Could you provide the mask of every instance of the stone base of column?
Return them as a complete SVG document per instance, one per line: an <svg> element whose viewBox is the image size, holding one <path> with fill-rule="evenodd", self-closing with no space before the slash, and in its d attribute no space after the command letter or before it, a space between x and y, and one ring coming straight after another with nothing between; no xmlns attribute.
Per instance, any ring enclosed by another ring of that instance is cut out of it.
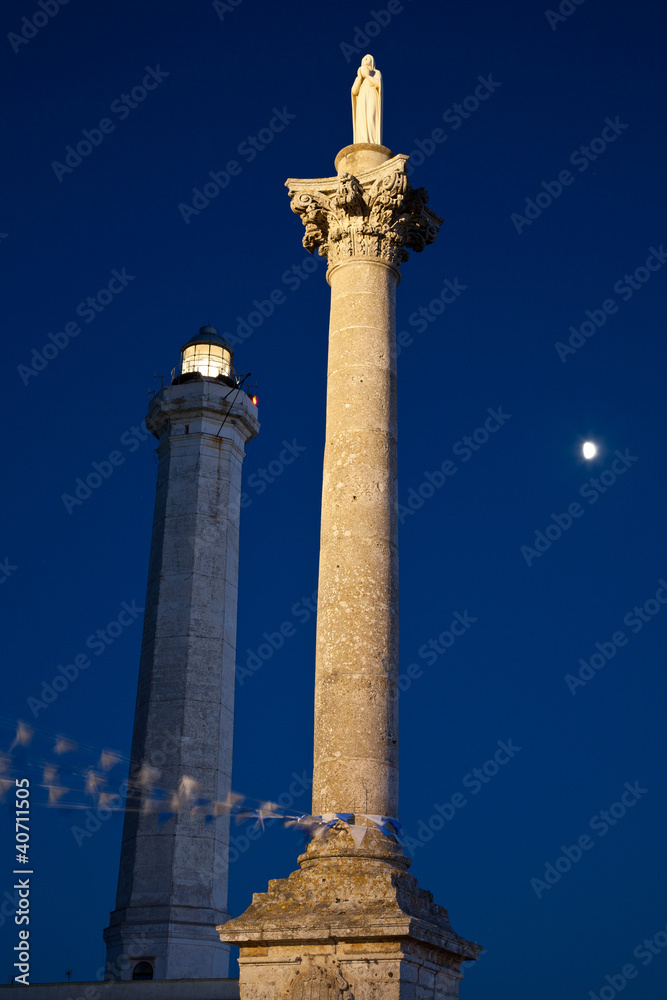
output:
<svg viewBox="0 0 667 1000"><path fill-rule="evenodd" d="M355 857L351 848L338 853L313 846L299 859L300 869L285 879L270 881L268 892L255 894L248 911L218 928L222 940L240 946L240 1000L405 1000L454 1000L459 996L460 962L476 959L481 948L453 932L446 909L433 902L431 893L418 887L417 880L405 871L408 861L401 855L390 861L366 856Z"/></svg>

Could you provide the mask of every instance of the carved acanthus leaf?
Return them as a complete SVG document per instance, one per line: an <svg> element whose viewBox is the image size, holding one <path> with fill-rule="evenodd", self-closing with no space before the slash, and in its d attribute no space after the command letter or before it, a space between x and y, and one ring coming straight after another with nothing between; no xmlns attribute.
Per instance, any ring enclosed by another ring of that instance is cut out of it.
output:
<svg viewBox="0 0 667 1000"><path fill-rule="evenodd" d="M398 157L385 163L364 181L348 173L318 182L307 190L300 187L310 182L292 182L296 187L289 190L292 210L301 217L305 227L303 245L311 254L316 249L333 264L352 257L365 256L383 260L395 266L408 259L408 250L419 252L435 240L442 220L425 206L429 196L423 188L412 189L405 171L406 157Z"/></svg>

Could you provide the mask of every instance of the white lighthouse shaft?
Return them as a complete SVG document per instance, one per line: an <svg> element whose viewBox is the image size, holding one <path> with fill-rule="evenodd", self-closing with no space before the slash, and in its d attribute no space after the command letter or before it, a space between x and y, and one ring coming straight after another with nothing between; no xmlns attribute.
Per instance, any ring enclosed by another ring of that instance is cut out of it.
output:
<svg viewBox="0 0 667 1000"><path fill-rule="evenodd" d="M148 421L159 442L159 464L142 650L131 759L159 771L159 787L177 791L184 777L196 781L196 796L217 800L225 798L231 787L241 474L244 446L258 431L256 408L245 393L214 379L197 379L165 388L152 400ZM105 932L108 976L130 980L139 962L148 962L154 979L226 977L229 951L220 945L214 926L226 920L229 825L223 817L210 825L186 808L161 824L157 811L128 811L125 819L116 908Z"/></svg>

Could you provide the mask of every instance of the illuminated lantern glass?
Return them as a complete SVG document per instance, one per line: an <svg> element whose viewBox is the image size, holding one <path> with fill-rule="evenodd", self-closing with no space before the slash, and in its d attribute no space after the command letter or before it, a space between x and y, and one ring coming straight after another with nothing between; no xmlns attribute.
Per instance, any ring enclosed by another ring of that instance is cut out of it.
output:
<svg viewBox="0 0 667 1000"><path fill-rule="evenodd" d="M182 347L181 375L198 374L207 378L231 378L233 370L233 351L229 344L219 335L213 326L205 326L200 329L200 334Z"/></svg>

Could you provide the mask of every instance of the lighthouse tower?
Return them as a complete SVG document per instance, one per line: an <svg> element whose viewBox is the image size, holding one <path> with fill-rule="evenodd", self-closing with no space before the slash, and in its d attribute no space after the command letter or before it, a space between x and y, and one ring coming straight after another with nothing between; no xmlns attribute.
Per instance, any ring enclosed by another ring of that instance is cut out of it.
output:
<svg viewBox="0 0 667 1000"><path fill-rule="evenodd" d="M145 789L155 786L212 800L223 800L231 789L241 474L245 443L258 433L257 408L235 378L232 349L213 327L206 326L182 348L181 364L172 372L172 383L154 395L146 421L158 441L158 474L142 648L131 759L142 767L136 777ZM135 798L125 816L116 905L104 934L107 948L107 977L122 980L142 979L223 978L228 975L228 949L221 946L215 927L226 922L229 824L223 816L212 824L182 808L165 821L156 809L141 811Z"/></svg>

